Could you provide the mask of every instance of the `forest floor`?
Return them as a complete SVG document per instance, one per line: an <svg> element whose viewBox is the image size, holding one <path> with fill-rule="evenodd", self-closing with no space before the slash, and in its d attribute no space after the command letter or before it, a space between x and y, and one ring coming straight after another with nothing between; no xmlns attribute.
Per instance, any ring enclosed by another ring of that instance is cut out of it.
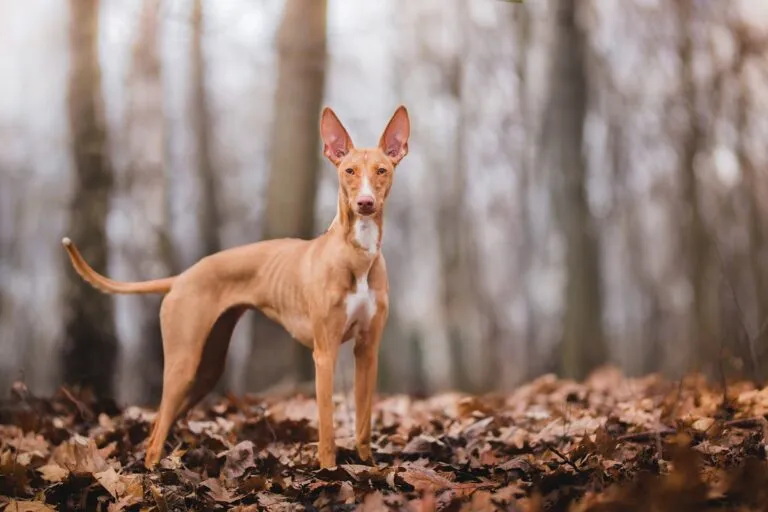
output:
<svg viewBox="0 0 768 512"><path fill-rule="evenodd" d="M470 511L503 510L643 511L765 510L768 502L768 466L765 443L768 436L768 388L759 389L748 383L729 384L726 395L699 376L690 376L681 383L654 376L629 380L613 369L603 369L581 383L544 376L505 396L471 396L447 393L422 400L400 395L379 397L374 414L375 466L362 465L356 458L352 437L353 415L351 398L339 397L336 410L339 453L336 469L319 470L316 460L316 406L312 397L220 397L195 410L174 428L169 439L170 453L155 472L148 473L141 464L153 412L129 406L123 410L63 388L49 400L33 397L22 383L14 386L10 399L0 403L0 511L94 510L353 510Z"/></svg>

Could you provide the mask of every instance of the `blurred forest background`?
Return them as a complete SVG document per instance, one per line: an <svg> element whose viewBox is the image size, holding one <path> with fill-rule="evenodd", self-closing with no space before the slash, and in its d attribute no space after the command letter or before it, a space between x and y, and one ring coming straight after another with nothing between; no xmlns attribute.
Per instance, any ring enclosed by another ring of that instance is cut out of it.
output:
<svg viewBox="0 0 768 512"><path fill-rule="evenodd" d="M320 108L328 104L339 114L357 145L374 145L396 105L405 103L413 120L410 153L399 168L387 208L383 249L390 273L392 310L382 349L380 391L426 393L452 388L476 392L507 389L547 371L578 378L598 365L613 362L629 374L661 371L676 377L694 370L768 378L768 3L762 0L528 0L523 4L492 0L221 0L1 0L0 5L0 389L22 377L36 393L51 393L61 382L89 384L130 404L159 399L162 357L157 316L161 296L105 296L91 289L72 270L59 241L69 235L96 269L120 280L144 280L177 273L203 256L223 248L279 236L311 237L324 231L335 214L336 174L321 154L318 127ZM237 325L221 390L260 391L313 378L308 352L254 312ZM342 390L352 386L352 364L345 346L337 382Z"/></svg>

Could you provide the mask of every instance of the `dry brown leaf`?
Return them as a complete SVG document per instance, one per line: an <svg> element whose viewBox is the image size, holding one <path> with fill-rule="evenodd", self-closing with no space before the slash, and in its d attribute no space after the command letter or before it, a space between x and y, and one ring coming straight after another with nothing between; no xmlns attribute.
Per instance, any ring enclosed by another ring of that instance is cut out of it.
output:
<svg viewBox="0 0 768 512"><path fill-rule="evenodd" d="M714 424L715 420L714 418L707 417L703 417L693 421L692 428L701 432L705 432Z"/></svg>
<svg viewBox="0 0 768 512"><path fill-rule="evenodd" d="M38 467L37 471L41 473L43 479L49 482L55 483L60 482L67 478L70 472L66 469L57 464L53 463Z"/></svg>
<svg viewBox="0 0 768 512"><path fill-rule="evenodd" d="M200 486L206 488L208 491L208 495L216 501L220 503L231 503L239 498L222 485L220 481L214 478L210 478L200 483Z"/></svg>
<svg viewBox="0 0 768 512"><path fill-rule="evenodd" d="M114 455L117 449L117 441L113 441L99 449L99 454L105 459L107 459L113 455Z"/></svg>
<svg viewBox="0 0 768 512"><path fill-rule="evenodd" d="M435 512L437 508L434 492L430 490L426 490L420 500L413 500L410 505L417 507L419 512Z"/></svg>
<svg viewBox="0 0 768 512"><path fill-rule="evenodd" d="M8 502L4 512L55 512L56 508L51 507L44 502L38 501L24 501L12 499Z"/></svg>
<svg viewBox="0 0 768 512"><path fill-rule="evenodd" d="M250 504L252 505L238 505L230 509L231 511L232 512L258 512L260 511L259 506L255 504Z"/></svg>
<svg viewBox="0 0 768 512"><path fill-rule="evenodd" d="M91 474L106 470L108 466L104 458L93 440L75 434L74 436L54 449L52 456L52 460L72 473L77 474Z"/></svg>
<svg viewBox="0 0 768 512"><path fill-rule="evenodd" d="M714 444L712 444L709 440L705 440L700 443L693 448L702 453L709 455L715 455L729 450L725 447Z"/></svg>
<svg viewBox="0 0 768 512"><path fill-rule="evenodd" d="M356 481L363 481L371 479L381 478L381 473L377 468L369 466L357 464L343 464L339 466L343 470Z"/></svg>
<svg viewBox="0 0 768 512"><path fill-rule="evenodd" d="M144 491L140 475L124 475L118 474L111 468L106 471L94 474L95 479L118 501L109 505L109 512L118 512L141 502L144 496Z"/></svg>
<svg viewBox="0 0 768 512"><path fill-rule="evenodd" d="M256 492L265 490L267 487L267 479L260 475L253 475L241 481L238 487L238 492L245 494L251 492Z"/></svg>
<svg viewBox="0 0 768 512"><path fill-rule="evenodd" d="M355 494L354 489L351 483L347 481L341 482L341 484L337 498L341 501L346 504L351 504L355 502Z"/></svg>
<svg viewBox="0 0 768 512"><path fill-rule="evenodd" d="M523 455L515 457L500 465L496 468L502 471L510 471L517 470L522 473L527 474L531 472L534 468L533 464L532 464L530 455Z"/></svg>
<svg viewBox="0 0 768 512"><path fill-rule="evenodd" d="M403 448L402 453L407 454L429 454L436 450L445 448L445 444L433 437L428 435L419 435L408 442L408 444Z"/></svg>
<svg viewBox="0 0 768 512"><path fill-rule="evenodd" d="M226 478L231 480L243 475L247 469L255 466L254 455L254 444L250 441L246 440L241 442L226 452L226 461L222 470Z"/></svg>
<svg viewBox="0 0 768 512"><path fill-rule="evenodd" d="M0 482L6 487L11 488L14 495L19 491L26 491L29 481L28 473L26 468L17 462L15 457L9 452L0 455L0 475L2 479Z"/></svg>
<svg viewBox="0 0 768 512"><path fill-rule="evenodd" d="M385 506L384 495L378 490L365 495L361 504L357 509L357 512L379 512L387 510L389 509Z"/></svg>
<svg viewBox="0 0 768 512"><path fill-rule="evenodd" d="M50 452L50 443L41 435L29 432L25 436L14 439L9 443L20 453L28 453L35 456L43 458L48 456Z"/></svg>
<svg viewBox="0 0 768 512"><path fill-rule="evenodd" d="M480 490L472 494L470 501L466 506L462 507L462 512L484 512L490 510L495 510L496 507L493 503L494 496L490 491Z"/></svg>
<svg viewBox="0 0 768 512"><path fill-rule="evenodd" d="M412 467L399 475L399 476L418 491L429 491L434 492L451 487L453 483L449 480L432 469Z"/></svg>
<svg viewBox="0 0 768 512"><path fill-rule="evenodd" d="M270 510L283 504L288 500L285 497L280 495L268 492L258 493L257 499L260 505Z"/></svg>
<svg viewBox="0 0 768 512"><path fill-rule="evenodd" d="M119 476L113 468L110 467L103 471L94 473L93 476L110 494L115 499L121 496L125 493L125 485L121 481Z"/></svg>
<svg viewBox="0 0 768 512"><path fill-rule="evenodd" d="M523 488L516 484L512 483L496 491L493 495L493 499L498 502L503 503L509 503L514 502L517 497L525 496L526 492Z"/></svg>
<svg viewBox="0 0 768 512"><path fill-rule="evenodd" d="M160 489L157 485L153 485L149 488L156 506L159 512L168 512L168 504Z"/></svg>

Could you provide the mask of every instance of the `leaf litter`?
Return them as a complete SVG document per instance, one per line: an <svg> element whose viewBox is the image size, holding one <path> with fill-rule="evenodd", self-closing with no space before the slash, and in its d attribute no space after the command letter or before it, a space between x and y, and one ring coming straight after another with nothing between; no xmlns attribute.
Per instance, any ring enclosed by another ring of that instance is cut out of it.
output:
<svg viewBox="0 0 768 512"><path fill-rule="evenodd" d="M380 396L374 410L373 444L375 464L363 464L355 453L353 440L339 435L338 466L320 470L315 457L317 439L316 406L312 397L228 396L210 399L177 423L168 440L165 456L154 473L142 466L153 412L132 406L122 410L85 392L63 389L47 400L33 396L21 382L13 385L10 398L0 403L0 511L95 510L111 511L231 510L240 512L265 510L454 511L509 510L613 511L764 510L768 499L768 462L765 455L768 432L768 390L745 381L728 385L726 393L694 374L677 383L654 375L630 380L611 368L603 368L581 383L545 375L506 394L472 395L445 393L422 399L402 395ZM338 432L352 433L349 416L337 411Z"/></svg>

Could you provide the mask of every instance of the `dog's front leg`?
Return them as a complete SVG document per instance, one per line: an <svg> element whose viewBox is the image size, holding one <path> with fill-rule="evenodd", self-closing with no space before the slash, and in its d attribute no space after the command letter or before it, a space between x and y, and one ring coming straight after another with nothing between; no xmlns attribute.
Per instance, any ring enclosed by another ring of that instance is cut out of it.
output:
<svg viewBox="0 0 768 512"><path fill-rule="evenodd" d="M336 450L334 430L334 412L333 399L334 371L340 342L337 338L341 335L336 333L337 329L330 329L326 326L322 326L315 329L315 343L313 351L313 357L315 364L316 397L318 406L319 418L319 435L318 456L321 468L328 468L336 465Z"/></svg>
<svg viewBox="0 0 768 512"><path fill-rule="evenodd" d="M378 357L380 341L384 325L385 314L377 314L372 321L369 330L358 338L354 347L355 363L355 399L356 419L355 424L357 447L358 454L363 461L374 463L371 448L371 418L373 398L377 383Z"/></svg>

